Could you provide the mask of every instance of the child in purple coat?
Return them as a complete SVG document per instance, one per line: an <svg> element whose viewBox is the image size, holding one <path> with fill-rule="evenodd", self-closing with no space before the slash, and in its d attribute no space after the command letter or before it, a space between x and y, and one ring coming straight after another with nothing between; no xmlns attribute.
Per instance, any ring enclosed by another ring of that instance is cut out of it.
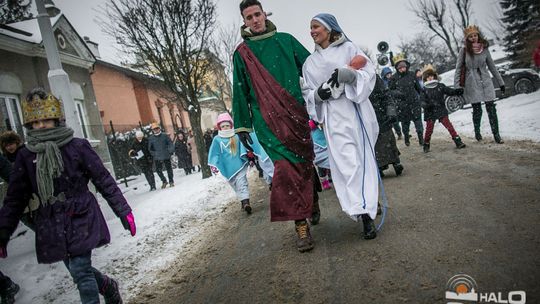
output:
<svg viewBox="0 0 540 304"><path fill-rule="evenodd" d="M24 125L28 129L26 146L19 151L14 164L4 204L0 212L0 258L7 258L7 245L11 235L14 231L24 210L33 194L39 198L39 207L31 213L35 224L36 246L36 254L39 263L51 263L63 261L67 267L79 291L81 303L99 303L99 294L103 294L106 303L122 303L116 282L93 268L91 264L91 254L93 249L110 243L110 236L106 222L95 197L87 187L90 180L120 219L125 229L130 231L133 237L136 232L134 218L130 207L110 174L87 140L73 137L73 130L65 126L61 103L57 98L41 89L33 89L22 103Z"/></svg>

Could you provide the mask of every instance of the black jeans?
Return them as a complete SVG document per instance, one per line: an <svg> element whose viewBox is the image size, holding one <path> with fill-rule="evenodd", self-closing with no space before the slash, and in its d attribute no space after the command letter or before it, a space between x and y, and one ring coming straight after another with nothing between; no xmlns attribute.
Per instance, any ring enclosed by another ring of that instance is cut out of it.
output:
<svg viewBox="0 0 540 304"><path fill-rule="evenodd" d="M171 162L170 158L165 160L159 161L160 160L155 160L156 168L157 173L163 183L166 183L167 181L164 176L162 170L164 165L167 171L169 182L170 183L174 183L172 165L171 166Z"/></svg>

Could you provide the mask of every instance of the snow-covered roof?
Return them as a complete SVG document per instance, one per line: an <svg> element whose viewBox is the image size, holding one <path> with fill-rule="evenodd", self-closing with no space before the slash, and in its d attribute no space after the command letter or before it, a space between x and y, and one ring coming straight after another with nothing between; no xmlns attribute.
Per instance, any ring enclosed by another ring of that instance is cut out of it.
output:
<svg viewBox="0 0 540 304"><path fill-rule="evenodd" d="M25 35L6 29L0 29L0 34L2 34L13 38L32 43L38 44L42 42L42 38L37 19L35 18L33 19L27 20L9 24L6 26L19 30L23 31L31 35L29 36ZM58 14L57 16L50 18L52 27L58 22L62 15L63 14Z"/></svg>

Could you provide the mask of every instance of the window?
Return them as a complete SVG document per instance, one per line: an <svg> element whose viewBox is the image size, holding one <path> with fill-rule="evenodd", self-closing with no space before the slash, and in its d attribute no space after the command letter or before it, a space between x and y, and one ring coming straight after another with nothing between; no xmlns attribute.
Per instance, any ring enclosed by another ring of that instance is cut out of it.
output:
<svg viewBox="0 0 540 304"><path fill-rule="evenodd" d="M84 101L75 99L74 101L76 106L77 116L79 124L81 125L84 138L89 139L89 133L90 135L88 128L89 126L87 121L88 121L83 103L83 102Z"/></svg>
<svg viewBox="0 0 540 304"><path fill-rule="evenodd" d="M16 95L0 94L0 118L1 120L0 125L0 129L3 133L3 131L11 130L17 132L19 135L24 136L24 132L22 124L22 117L21 113L19 100Z"/></svg>

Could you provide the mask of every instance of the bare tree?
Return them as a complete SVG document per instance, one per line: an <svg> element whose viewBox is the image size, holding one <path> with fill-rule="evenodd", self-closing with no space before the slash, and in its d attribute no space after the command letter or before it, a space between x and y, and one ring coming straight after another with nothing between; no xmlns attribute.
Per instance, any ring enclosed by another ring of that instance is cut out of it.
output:
<svg viewBox="0 0 540 304"><path fill-rule="evenodd" d="M406 54L409 61L415 65L415 68L421 69L424 65L433 64L439 73L442 73L455 67L455 60L449 53L448 49L442 43L435 41L435 37L429 35L425 33L420 33L409 39L406 39L402 37L398 47L401 51Z"/></svg>
<svg viewBox="0 0 540 304"><path fill-rule="evenodd" d="M471 14L471 0L452 0L453 9L447 5L448 1L442 0L409 0L409 8L432 33L443 41L452 57L456 60L460 44L463 29L469 25Z"/></svg>
<svg viewBox="0 0 540 304"><path fill-rule="evenodd" d="M241 41L240 31L239 30L241 25L236 22L228 26L221 26L216 33L214 41L213 53L217 55L214 62L217 68L215 76L215 87L217 91L216 94L223 100L232 100L232 89L233 57L234 52L236 48Z"/></svg>
<svg viewBox="0 0 540 304"><path fill-rule="evenodd" d="M105 19L101 21L104 31L116 38L117 42L127 50L137 54L139 58L138 63L145 72L159 77L174 95L178 105L188 112L191 124L195 137L196 146L201 163L203 178L211 177L211 173L207 163L207 152L205 147L201 125L201 109L198 98L205 85L205 81L211 70L211 58L209 58L209 48L211 44L211 35L216 25L216 6L212 0L110 0L103 9Z"/></svg>
<svg viewBox="0 0 540 304"><path fill-rule="evenodd" d="M33 17L30 11L31 4L31 0L0 0L0 25L4 25L21 21L26 20ZM0 27L1 28L5 27Z"/></svg>

